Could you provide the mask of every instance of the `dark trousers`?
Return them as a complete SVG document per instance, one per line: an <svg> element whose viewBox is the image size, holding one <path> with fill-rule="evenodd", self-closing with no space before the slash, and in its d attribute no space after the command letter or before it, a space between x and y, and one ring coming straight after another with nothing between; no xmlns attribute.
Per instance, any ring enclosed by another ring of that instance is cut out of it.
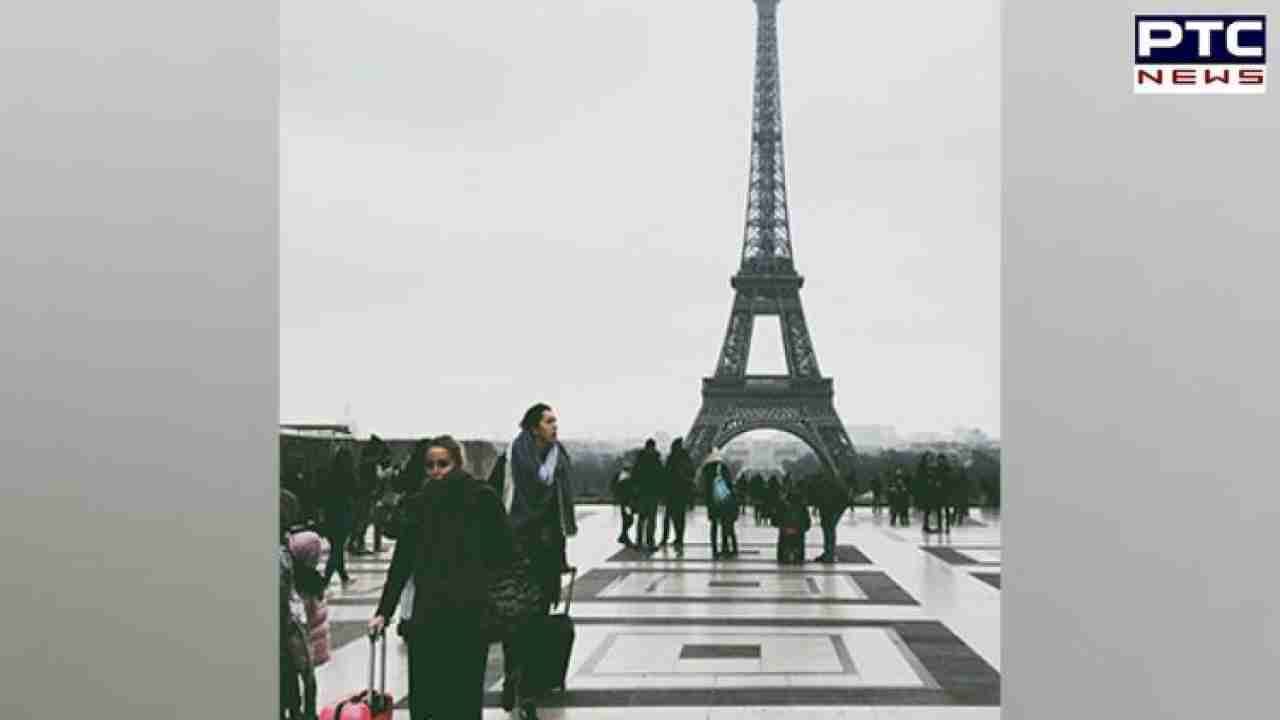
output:
<svg viewBox="0 0 1280 720"><path fill-rule="evenodd" d="M477 621L463 622L443 618L414 626L412 641L408 643L410 720L481 720L484 679L489 649Z"/></svg>
<svg viewBox="0 0 1280 720"><path fill-rule="evenodd" d="M950 527L948 514L942 505L938 504L925 509L925 519L924 524L926 532L949 532Z"/></svg>
<svg viewBox="0 0 1280 720"><path fill-rule="evenodd" d="M648 547L655 546L656 532L657 508L650 509L646 508L645 512L641 516L640 521L639 544Z"/></svg>
<svg viewBox="0 0 1280 720"><path fill-rule="evenodd" d="M356 502L353 515L353 524L348 543L354 550L364 551L366 543L366 536L371 521L372 511L372 502L363 499Z"/></svg>
<svg viewBox="0 0 1280 720"><path fill-rule="evenodd" d="M326 585L331 581L334 574L338 574L343 582L348 582L350 577L346 568L346 544L350 531L347 527L332 527L325 532L331 548L324 575Z"/></svg>
<svg viewBox="0 0 1280 720"><path fill-rule="evenodd" d="M820 519L823 537L823 557L835 561L837 540L837 530L838 524L846 508L820 509Z"/></svg>
<svg viewBox="0 0 1280 720"><path fill-rule="evenodd" d="M675 534L674 544L678 547L682 547L684 543L684 535L686 520L686 508L681 505L667 505L664 509L663 529L661 543L666 545L671 530L674 528Z"/></svg>
<svg viewBox="0 0 1280 720"><path fill-rule="evenodd" d="M631 529L636 520L636 514L627 505L619 505L622 518L622 526L618 540L628 544L632 543L630 535Z"/></svg>
<svg viewBox="0 0 1280 720"><path fill-rule="evenodd" d="M316 717L317 687L314 669L311 665L308 632L297 623L286 620L282 628L281 675L281 720L312 720Z"/></svg>
<svg viewBox="0 0 1280 720"><path fill-rule="evenodd" d="M734 521L717 519L713 517L711 523L710 539L714 555L721 551L728 553L737 553L738 548L735 525ZM717 546L718 535L720 542Z"/></svg>

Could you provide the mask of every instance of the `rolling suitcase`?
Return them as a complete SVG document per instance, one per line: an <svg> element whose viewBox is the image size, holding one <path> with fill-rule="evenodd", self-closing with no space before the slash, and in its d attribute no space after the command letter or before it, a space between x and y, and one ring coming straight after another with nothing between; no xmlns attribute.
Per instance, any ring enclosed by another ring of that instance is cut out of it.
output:
<svg viewBox="0 0 1280 720"><path fill-rule="evenodd" d="M385 630L375 636L370 634L369 684L368 689L357 692L340 701L321 710L318 720L392 720L395 702L394 697L386 692L387 646ZM374 685L376 651L381 638L381 680L380 689L375 690Z"/></svg>
<svg viewBox="0 0 1280 720"><path fill-rule="evenodd" d="M522 682L522 693L527 696L536 696L552 690L565 690L566 677L575 638L575 631L570 611L577 570L575 566L567 570L571 577L568 593L565 599L563 612L539 617L528 630L530 634L527 647L531 647L537 659L525 667L526 676Z"/></svg>

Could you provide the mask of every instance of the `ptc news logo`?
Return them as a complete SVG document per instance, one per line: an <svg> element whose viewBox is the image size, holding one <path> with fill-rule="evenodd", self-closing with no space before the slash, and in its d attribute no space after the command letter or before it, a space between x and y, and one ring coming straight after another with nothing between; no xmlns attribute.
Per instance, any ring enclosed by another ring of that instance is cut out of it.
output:
<svg viewBox="0 0 1280 720"><path fill-rule="evenodd" d="M1134 93L1225 94L1261 94L1266 90L1266 17L1262 15L1135 15Z"/></svg>

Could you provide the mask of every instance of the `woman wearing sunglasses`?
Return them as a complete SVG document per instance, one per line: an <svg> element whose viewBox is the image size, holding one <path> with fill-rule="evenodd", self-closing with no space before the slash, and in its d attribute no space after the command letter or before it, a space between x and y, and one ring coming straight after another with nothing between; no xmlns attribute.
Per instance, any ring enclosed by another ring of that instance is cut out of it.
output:
<svg viewBox="0 0 1280 720"><path fill-rule="evenodd" d="M370 633L380 633L396 609L406 583L412 578L415 586L411 619L408 626L410 719L415 720L480 720L482 711L483 684L489 644L481 627L491 573L512 561L512 534L500 499L492 489L463 470L462 446L450 436L439 436L424 443L428 481L397 544L375 616L369 622Z"/></svg>

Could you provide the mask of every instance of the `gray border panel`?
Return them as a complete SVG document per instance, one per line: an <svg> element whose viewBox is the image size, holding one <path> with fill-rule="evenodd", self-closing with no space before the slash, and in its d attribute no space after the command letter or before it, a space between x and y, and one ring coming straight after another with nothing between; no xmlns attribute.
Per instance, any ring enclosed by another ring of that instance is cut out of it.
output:
<svg viewBox="0 0 1280 720"><path fill-rule="evenodd" d="M3 592L6 633L1 653L6 717L167 719L225 718L229 705L271 713L277 697L276 559L277 283L278 7L260 0L207 3L176 2L70 3L9 3L0 26L0 232L1 421L4 464L0 520L7 546Z"/></svg>
<svg viewBox="0 0 1280 720"><path fill-rule="evenodd" d="M1017 1L1003 4L1003 371L1004 485L1002 593L1005 719L1055 720L1099 716L1181 720L1219 715L1264 716L1275 714L1274 669L1280 665L1280 575L1266 556L1280 522L1280 492L1271 451L1280 432L1280 282L1280 213L1274 176L1280 163L1280 88L1258 96L1135 96L1131 87L1134 12L1250 13L1280 10L1268 0L1201 0L1194 3Z"/></svg>

